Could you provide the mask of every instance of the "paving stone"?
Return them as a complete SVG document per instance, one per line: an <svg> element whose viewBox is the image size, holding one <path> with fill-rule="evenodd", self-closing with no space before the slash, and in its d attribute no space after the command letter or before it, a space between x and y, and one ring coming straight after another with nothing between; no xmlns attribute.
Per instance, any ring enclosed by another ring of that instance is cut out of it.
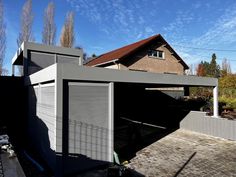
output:
<svg viewBox="0 0 236 177"><path fill-rule="evenodd" d="M147 147L136 153L136 157L133 158L128 166L129 167L146 176L147 177L155 176L172 177L176 175L179 177L196 176L209 176L218 177L227 176L236 177L236 141L231 141L185 130L180 129L178 130Z"/></svg>

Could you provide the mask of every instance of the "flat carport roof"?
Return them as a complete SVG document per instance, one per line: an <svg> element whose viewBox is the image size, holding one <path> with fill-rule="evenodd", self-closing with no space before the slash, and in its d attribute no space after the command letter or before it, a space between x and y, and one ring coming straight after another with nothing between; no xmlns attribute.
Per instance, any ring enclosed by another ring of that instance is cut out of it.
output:
<svg viewBox="0 0 236 177"><path fill-rule="evenodd" d="M153 85L154 84L159 87L179 87L183 86L202 87L213 87L213 97L214 113L214 117L218 117L218 79L214 78L202 77L182 75L164 74L143 72L133 71L120 70L92 67L81 66L73 64L67 63L59 64L61 63L57 63L52 65L33 74L26 78L26 85L31 85L55 80L58 88L61 88L63 80L76 81L101 82L113 82L128 83L149 84Z"/></svg>
<svg viewBox="0 0 236 177"><path fill-rule="evenodd" d="M133 71L119 70L110 69L94 67L90 67L82 66L66 63L63 64L57 63L31 75L28 79L27 85L42 82L46 82L50 80L62 79L63 80L75 80L86 81L109 82L115 82L132 83L149 84L153 84L169 86L196 86L214 87L218 86L218 79L214 78L202 77L182 75L164 74Z"/></svg>

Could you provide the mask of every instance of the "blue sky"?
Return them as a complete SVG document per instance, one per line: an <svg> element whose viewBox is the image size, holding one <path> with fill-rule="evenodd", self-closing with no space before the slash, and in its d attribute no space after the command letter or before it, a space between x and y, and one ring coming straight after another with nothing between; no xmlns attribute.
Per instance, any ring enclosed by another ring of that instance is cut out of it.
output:
<svg viewBox="0 0 236 177"><path fill-rule="evenodd" d="M57 44L59 44L59 37L66 13L71 10L75 12L75 24L76 46L82 46L86 52L90 55L94 53L98 55L111 50L156 34L160 33L167 41L185 61L188 65L195 65L202 60L209 61L213 52L217 54L217 61L220 66L224 57L230 61L233 72L236 72L236 0L230 0L164 0L84 0L54 0L55 6L55 20L57 27ZM25 0L3 0L5 13L5 21L7 25L7 44L6 57L4 65L9 71L11 75L11 60L17 48L16 41L19 31L21 10ZM32 0L34 17L33 31L35 42L41 42L44 9L50 1L46 0Z"/></svg>

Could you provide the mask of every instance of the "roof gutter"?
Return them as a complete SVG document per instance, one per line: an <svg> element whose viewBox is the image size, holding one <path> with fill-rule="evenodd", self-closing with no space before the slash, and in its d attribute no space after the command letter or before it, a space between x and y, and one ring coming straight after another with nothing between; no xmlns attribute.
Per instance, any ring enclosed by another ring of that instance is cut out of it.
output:
<svg viewBox="0 0 236 177"><path fill-rule="evenodd" d="M110 63L114 63L120 59L115 59L113 60L101 63L94 65L92 66L94 67L106 64Z"/></svg>

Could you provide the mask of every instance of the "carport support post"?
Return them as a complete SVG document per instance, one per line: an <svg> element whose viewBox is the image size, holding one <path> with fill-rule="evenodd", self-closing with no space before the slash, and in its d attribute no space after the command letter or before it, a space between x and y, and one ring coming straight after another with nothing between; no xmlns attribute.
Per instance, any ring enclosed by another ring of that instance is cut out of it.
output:
<svg viewBox="0 0 236 177"><path fill-rule="evenodd" d="M218 108L218 86L215 86L213 89L213 116L215 117L219 117Z"/></svg>
<svg viewBox="0 0 236 177"><path fill-rule="evenodd" d="M12 76L15 76L15 67L12 63Z"/></svg>

